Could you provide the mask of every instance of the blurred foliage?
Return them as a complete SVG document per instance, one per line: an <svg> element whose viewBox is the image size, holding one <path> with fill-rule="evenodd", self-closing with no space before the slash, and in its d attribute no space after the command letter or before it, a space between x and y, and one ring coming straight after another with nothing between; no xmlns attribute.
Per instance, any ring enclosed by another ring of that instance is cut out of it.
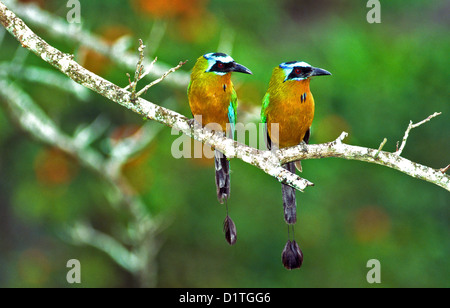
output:
<svg viewBox="0 0 450 308"><path fill-rule="evenodd" d="M230 214L237 226L237 245L229 247L221 230L226 209L216 201L213 162L206 159L174 159L170 154L171 144L177 137L164 127L153 143L124 167L124 172L148 206L150 213L163 215L171 224L159 235L162 246L158 258L158 287L373 287L366 282L367 260L375 258L381 261L381 287L450 287L449 193L443 189L387 168L360 162L337 159L303 161L303 176L317 184L303 193L297 193L299 212L295 235L304 253L304 263L300 270L286 271L281 264L281 253L286 241L286 226L283 220L280 184L274 179L238 160L232 160L232 194L228 205ZM126 33L134 40L142 38L155 57L173 66L181 60L190 60L182 69L189 71L199 55L213 51L230 52L235 59L253 71L253 77L235 75L233 79L240 99L239 113L254 112L252 107L260 105L273 67L284 61L303 60L332 72L333 76L314 80L311 86L316 102L316 115L312 129L312 144L333 140L344 130L350 133L347 143L377 148L385 136L388 140L384 150L394 151L410 120L417 122L436 111L442 112L441 116L412 131L403 154L408 159L439 169L450 162L448 86L450 79L449 1L381 1L382 24L367 24L366 1L260 0L133 0L127 1L111 0L106 7L104 1L82 1L82 27L112 42ZM0 287L66 287L66 261L75 257L82 262L82 287L112 287L135 286L137 282L104 254L92 248L68 245L61 237L64 227L80 219L89 221L97 228L113 234L116 221L126 223L127 211L110 208L102 180L56 149L46 147L23 134L9 118L6 108L0 108ZM100 113L112 122L105 140L115 140L143 123L140 117L93 93L87 101L79 101L74 95L22 80L17 80L60 127L70 135L79 125L92 122ZM76 60L105 78L123 86L128 83L124 69L86 48L52 38L45 29L34 29L39 35L59 49L76 55ZM163 83L146 93L146 98L190 117L185 90ZM19 44L7 34L1 46L0 62L13 59ZM65 1L36 1L43 8L63 18L67 12ZM38 57L29 54L26 64L47 67ZM161 40L152 46L152 29L163 31ZM101 142L95 146L106 152L107 144Z"/></svg>

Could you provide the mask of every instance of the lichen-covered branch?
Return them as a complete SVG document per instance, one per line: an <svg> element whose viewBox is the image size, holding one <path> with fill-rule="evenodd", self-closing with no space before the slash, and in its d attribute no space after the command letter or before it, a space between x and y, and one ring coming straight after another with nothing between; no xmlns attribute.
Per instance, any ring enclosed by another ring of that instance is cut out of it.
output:
<svg viewBox="0 0 450 308"><path fill-rule="evenodd" d="M337 157L352 160L357 160L382 165L402 172L415 178L433 183L450 191L450 177L439 169L434 169L409 160L398 155L397 152L392 153L375 149L345 144L341 141L348 135L344 131L335 141L323 144L313 144L305 146L298 146L279 150L277 153L281 163L284 163L301 159L313 159L331 157Z"/></svg>
<svg viewBox="0 0 450 308"><path fill-rule="evenodd" d="M119 43L111 45L99 36L82 29L78 24L68 23L65 19L43 10L33 3L27 4L21 3L14 0L4 0L3 2L13 11L27 21L31 25L44 29L53 37L64 40L77 43L107 57L114 62L130 70L134 70L138 59L138 55L129 52ZM143 73L142 76L148 75L156 78L160 76L165 72L171 68L167 65L160 62L153 67L149 61L144 61L143 64L146 68L152 67L151 71L148 70ZM172 76L166 80L168 83L178 87L187 87L189 80L189 74L186 72L181 72Z"/></svg>
<svg viewBox="0 0 450 308"><path fill-rule="evenodd" d="M417 123L413 124L413 123L411 120L406 130L400 146L396 152L394 153L399 156L400 156L406 144L406 142L409 136L409 134L412 129L417 127L429 121L433 118L441 114L440 112L435 112L435 113L429 116L425 119Z"/></svg>
<svg viewBox="0 0 450 308"><path fill-rule="evenodd" d="M170 74L176 71L188 61L183 61L185 62L181 62L176 66L171 68L167 71L159 78L147 85L137 93L136 94L137 98L138 97L145 93L149 89L162 81Z"/></svg>
<svg viewBox="0 0 450 308"><path fill-rule="evenodd" d="M220 134L211 132L201 128L194 128L191 121L186 117L166 108L159 106L141 98L131 101L131 93L89 71L74 61L72 55L66 54L51 46L38 36L19 18L0 1L0 22L23 46L31 51L78 83L123 106L145 117L159 122L180 131L189 136L203 143L207 143L231 158L236 157L261 169L277 179L302 191L308 186L314 185L312 183L283 169L274 154L267 151L260 151L228 139Z"/></svg>
<svg viewBox="0 0 450 308"><path fill-rule="evenodd" d="M342 140L347 134L343 133L337 140L329 143L316 145L304 145L280 150L276 152L258 150L227 138L221 135L196 126L194 122L175 112L152 103L139 97L132 102L130 92L88 71L73 60L73 56L64 53L52 47L30 30L22 20L4 6L0 0L0 22L23 46L31 51L78 83L123 106L147 118L169 126L201 142L209 145L222 152L229 158L238 158L250 164L259 168L279 181L302 191L313 183L285 170L281 165L289 161L329 157L337 157L374 163L393 168L411 176L434 183L450 191L450 180L449 176L438 170L412 162L397 155L379 150L343 144Z"/></svg>

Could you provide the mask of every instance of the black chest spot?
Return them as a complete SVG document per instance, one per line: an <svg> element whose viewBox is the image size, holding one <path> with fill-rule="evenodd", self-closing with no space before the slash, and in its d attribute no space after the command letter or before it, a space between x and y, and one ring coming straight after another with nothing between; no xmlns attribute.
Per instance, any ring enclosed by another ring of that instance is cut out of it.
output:
<svg viewBox="0 0 450 308"><path fill-rule="evenodd" d="M307 94L305 93L303 93L300 97L301 103L303 103L307 100L306 99Z"/></svg>

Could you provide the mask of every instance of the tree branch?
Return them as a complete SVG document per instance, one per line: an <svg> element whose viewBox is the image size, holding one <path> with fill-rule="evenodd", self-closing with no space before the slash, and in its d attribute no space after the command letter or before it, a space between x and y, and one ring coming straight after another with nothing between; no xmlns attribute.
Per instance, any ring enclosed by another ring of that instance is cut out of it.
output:
<svg viewBox="0 0 450 308"><path fill-rule="evenodd" d="M159 106L141 98L136 99L135 103L131 102L131 93L89 71L73 60L73 56L66 54L51 46L29 29L27 25L11 11L0 1L0 22L23 46L31 51L78 83L121 105L126 108L147 118L169 126L203 143L207 143L231 158L236 157L261 169L281 182L292 186L302 191L308 186L312 186L312 183L282 168L274 154L268 151L261 151L238 143L225 137L219 133L214 133L205 129L199 128L194 129L191 122L186 117L166 108Z"/></svg>
<svg viewBox="0 0 450 308"><path fill-rule="evenodd" d="M229 158L238 158L254 166L259 168L279 181L302 191L313 183L285 170L281 165L287 162L302 159L309 159L329 157L338 157L375 163L392 168L419 179L425 180L440 186L450 191L450 177L439 170L433 169L410 161L397 155L379 150L343 144L342 140L347 136L345 132L333 142L316 145L302 145L273 152L259 150L245 145L203 128L194 126L192 121L173 111L159 106L141 98L137 98L135 102L131 102L131 93L85 69L73 60L73 56L65 54L48 44L30 30L22 20L4 6L0 0L0 22L23 46L31 51L78 83L88 88L134 112L180 131L190 137L207 144L222 152Z"/></svg>
<svg viewBox="0 0 450 308"><path fill-rule="evenodd" d="M137 84L140 79L143 72L143 67L142 63L144 59L144 50L146 46L144 45L142 40L140 38L139 43L139 49L138 47L139 55L139 59L137 63L134 79L134 81L130 84L131 90L131 99L133 102L136 98L136 90Z"/></svg>
<svg viewBox="0 0 450 308"><path fill-rule="evenodd" d="M36 5L32 3L28 4L19 3L14 0L4 0L3 2L13 11L18 15L22 16L26 20L32 25L45 29L53 37L72 42L75 42L109 58L114 62L126 68L131 71L135 69L138 59L138 55L125 51L123 47L119 43L111 45L99 36L93 34L83 29L77 24L70 24L63 18L54 15L40 8ZM186 72L181 72L168 78L166 82L178 87L187 87L189 80L189 74ZM152 71L148 71L144 72L142 77L149 75L153 77L158 77L171 68L167 65L160 62L153 67ZM151 62L145 60L142 64L146 67L152 67Z"/></svg>
<svg viewBox="0 0 450 308"><path fill-rule="evenodd" d="M406 144L407 139L409 136L409 134L412 129L417 127L429 121L433 118L441 114L441 112L435 112L435 113L429 116L425 119L415 124L414 125L412 121L411 120L406 130L399 149L395 152L395 154L400 156Z"/></svg>
<svg viewBox="0 0 450 308"><path fill-rule="evenodd" d="M76 222L73 226L68 228L65 235L69 237L69 241L79 245L82 244L94 247L102 251L111 257L119 265L131 273L135 273L142 269L141 262L142 262L135 253L131 252L120 243L110 236L95 229L87 223L81 222Z"/></svg>
<svg viewBox="0 0 450 308"><path fill-rule="evenodd" d="M188 61L183 61L185 62L179 62L179 64L165 72L161 77L155 80L149 84L147 85L136 94L136 98L140 96L148 90L148 89L164 80L168 75L176 71Z"/></svg>
<svg viewBox="0 0 450 308"><path fill-rule="evenodd" d="M396 152L392 153L369 148L345 144L341 141L347 136L347 132L343 132L335 141L322 144L311 144L306 146L298 146L279 150L277 154L282 164L292 161L307 159L314 159L330 157L335 157L353 160L357 160L382 165L402 172L415 178L430 182L450 191L450 177L438 169L434 169L411 161L399 156Z"/></svg>
<svg viewBox="0 0 450 308"><path fill-rule="evenodd" d="M129 250L119 242L109 236L91 228L69 228L67 234L71 241L87 244L105 252L122 267L140 278L142 286L154 286L156 282L155 257L159 247L155 241L155 236L161 224L158 219L151 217L148 213L147 208L138 195L134 193L126 178L121 173L121 168L128 158L153 140L156 131L149 132L149 125L145 124L141 129L145 135L139 142L135 141L131 142L131 146L125 152L119 148L113 148L109 159L104 158L100 153L89 146L90 141L96 136L86 136L92 133L97 135L99 126L103 125L100 120L96 120L91 126L80 131L73 137L64 134L55 124L33 101L24 91L14 84L0 78L0 97L3 98L14 119L19 124L20 128L43 143L60 149L75 158L84 166L106 181L112 190L108 190L106 196L113 194L114 198L110 198L110 204L126 205L134 220L128 227L126 231L133 230L133 236L128 236L130 242L134 244L133 249ZM126 139L121 142L130 143Z"/></svg>

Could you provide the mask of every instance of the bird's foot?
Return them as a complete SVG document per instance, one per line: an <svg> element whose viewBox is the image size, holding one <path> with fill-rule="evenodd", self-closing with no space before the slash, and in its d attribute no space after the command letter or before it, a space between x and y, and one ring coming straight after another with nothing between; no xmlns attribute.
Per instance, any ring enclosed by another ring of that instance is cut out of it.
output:
<svg viewBox="0 0 450 308"><path fill-rule="evenodd" d="M308 151L307 146L308 144L304 141L302 140L299 145L303 146L302 147L301 151L306 152Z"/></svg>

